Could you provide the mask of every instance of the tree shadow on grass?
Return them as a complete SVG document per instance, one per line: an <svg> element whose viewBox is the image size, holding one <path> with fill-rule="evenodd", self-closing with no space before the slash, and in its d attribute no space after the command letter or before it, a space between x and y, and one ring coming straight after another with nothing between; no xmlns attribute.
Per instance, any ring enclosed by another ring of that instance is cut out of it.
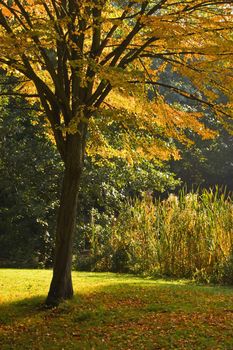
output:
<svg viewBox="0 0 233 350"><path fill-rule="evenodd" d="M111 282L104 286L98 286L93 290L87 293L75 292L75 295L73 299L69 301L61 303L57 308L49 309L46 308L45 303L46 295L38 295L14 301L5 302L0 305L0 325L10 325L23 319L37 317L43 317L46 315L53 315L70 312L72 308L77 310L81 309L90 308L94 309L100 307L108 308L110 304L112 306L118 297L122 303L133 299L135 288L140 289L146 286L149 288L157 289L157 285L149 285L145 280L145 283L141 281L140 286L136 281L136 284L119 281L119 283ZM88 277L92 277L91 273ZM104 279L108 278L106 275Z"/></svg>
<svg viewBox="0 0 233 350"><path fill-rule="evenodd" d="M43 309L45 295L34 296L0 305L0 333L3 332L2 343L0 342L0 349L32 350L51 349L70 349L74 350L93 349L118 349L119 335L125 338L120 340L123 344L121 348L126 349L132 333L137 342L144 337L145 342L152 336L156 339L161 338L161 348L167 349L171 348L169 344L164 344L165 334L170 331L170 338L176 341L176 327L181 327L181 337L186 338L186 332L195 336L193 325L188 325L187 320L201 326L208 316L208 309L203 309L203 305L209 305L215 309L209 311L211 315L218 309L218 313L224 305L219 307L215 300L211 306L210 296L214 297L213 292L199 294L201 288L194 286L170 283L165 284L142 280L138 283L134 278L128 283L121 280L114 281L110 279L108 284L98 286L98 281L95 289L78 291L72 300L62 303L58 307L51 309ZM108 347L103 347L102 339L110 344ZM145 344L141 348L155 349ZM225 328L226 322L219 319ZM226 294L222 303L227 301ZM14 339L12 344L12 331ZM229 320L232 315L228 315Z"/></svg>
<svg viewBox="0 0 233 350"><path fill-rule="evenodd" d="M36 297L27 298L7 303L2 303L0 306L0 326L5 325L9 325L18 320L21 319L35 315L37 313L42 312L42 306L45 299L45 296L34 296Z"/></svg>
<svg viewBox="0 0 233 350"><path fill-rule="evenodd" d="M110 282L105 285L99 286L86 293L79 291L75 291L75 295L73 299L62 303L57 307L50 309L45 308L46 295L39 295L15 301L11 301L0 305L0 325L6 326L14 324L16 322L23 322L24 319L39 319L49 317L54 318L58 316L69 314L74 316L77 320L81 320L92 315L96 316L96 313L105 314L112 313L120 310L128 309L128 311L136 309L143 311L156 312L164 312L182 310L187 311L195 308L198 310L201 306L202 301L206 298L206 293L212 296L215 294L214 287L207 287L206 291L199 286L187 284L175 284L168 281L156 283L156 280L144 280L133 277L130 283L130 276L127 275L125 281L120 280L116 282L116 277L113 282L110 275ZM227 294L233 292L230 290L223 293L227 298ZM103 281L107 278L108 274L104 274ZM97 276L90 274L88 278ZM122 278L123 274L118 276Z"/></svg>

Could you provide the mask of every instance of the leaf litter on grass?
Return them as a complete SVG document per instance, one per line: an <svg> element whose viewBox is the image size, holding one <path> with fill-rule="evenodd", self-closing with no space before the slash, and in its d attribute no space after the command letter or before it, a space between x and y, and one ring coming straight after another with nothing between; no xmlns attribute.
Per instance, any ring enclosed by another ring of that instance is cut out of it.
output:
<svg viewBox="0 0 233 350"><path fill-rule="evenodd" d="M229 288L197 286L191 284L174 282L150 280L131 276L95 273L74 273L75 298L71 301L65 302L58 307L50 310L40 309L39 307L46 294L50 276L49 271L37 271L37 276L42 283L41 287L35 285L36 279L32 281L30 290L36 290L29 299L22 284L25 277L29 283L31 271L17 271L17 279L21 281L22 291L22 298L20 299L20 286L17 287L17 296L14 301L13 291L8 286L14 284L16 271L8 270L8 280L6 276L10 298L7 303L7 294L4 294L4 302L0 307L0 314L3 321L0 329L1 335L0 350L68 350L117 349L128 350L185 349L233 350L233 290Z"/></svg>

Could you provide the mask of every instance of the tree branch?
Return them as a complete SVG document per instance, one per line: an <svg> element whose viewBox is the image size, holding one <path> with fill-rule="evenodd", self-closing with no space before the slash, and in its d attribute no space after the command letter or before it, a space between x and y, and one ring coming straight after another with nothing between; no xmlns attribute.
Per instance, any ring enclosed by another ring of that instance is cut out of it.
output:
<svg viewBox="0 0 233 350"><path fill-rule="evenodd" d="M128 83L137 84L146 84L150 85L159 86L172 90L182 96L188 99L190 99L196 101L200 103L208 106L219 112L227 117L231 117L231 116L219 108L218 109L217 104L212 103L196 96L188 92L171 85L160 82L149 80L148 81L132 80L133 81L128 81Z"/></svg>

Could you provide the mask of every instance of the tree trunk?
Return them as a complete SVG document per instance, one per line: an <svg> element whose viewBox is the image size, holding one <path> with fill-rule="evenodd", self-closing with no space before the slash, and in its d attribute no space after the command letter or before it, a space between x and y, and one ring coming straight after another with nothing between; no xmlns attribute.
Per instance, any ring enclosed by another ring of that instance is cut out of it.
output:
<svg viewBox="0 0 233 350"><path fill-rule="evenodd" d="M77 137L75 141L73 134L70 137L72 141L70 147L68 142L67 153L67 159L65 163L65 168L61 194L60 206L58 214L56 238L55 257L53 272L53 276L46 302L47 306L56 306L63 300L72 298L73 294L73 290L71 273L72 267L72 256L73 238L76 224L77 208L77 200L83 161L83 157L77 144Z"/></svg>

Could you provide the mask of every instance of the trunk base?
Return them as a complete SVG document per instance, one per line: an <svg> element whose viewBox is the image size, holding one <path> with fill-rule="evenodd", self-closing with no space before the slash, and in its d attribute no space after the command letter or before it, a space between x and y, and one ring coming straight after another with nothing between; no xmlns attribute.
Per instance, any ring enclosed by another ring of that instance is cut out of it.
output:
<svg viewBox="0 0 233 350"><path fill-rule="evenodd" d="M68 279L61 281L57 281L53 276L53 278L48 295L45 304L49 307L56 307L63 301L70 299L72 299L74 293L73 292L73 288L72 284L71 275Z"/></svg>

